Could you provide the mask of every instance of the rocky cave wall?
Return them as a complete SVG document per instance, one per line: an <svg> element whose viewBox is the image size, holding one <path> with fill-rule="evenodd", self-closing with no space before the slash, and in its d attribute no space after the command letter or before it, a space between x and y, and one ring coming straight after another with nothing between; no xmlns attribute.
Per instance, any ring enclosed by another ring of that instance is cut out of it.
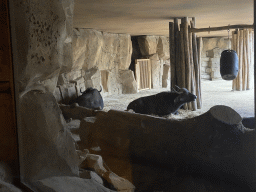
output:
<svg viewBox="0 0 256 192"><path fill-rule="evenodd" d="M170 63L169 42L169 38L164 36L133 36L132 38L133 46L133 50L130 68L131 70L135 71L135 67L136 59L150 59L151 61L152 75L151 73L152 79L152 88L156 88L167 87L170 85Z"/></svg>
<svg viewBox="0 0 256 192"><path fill-rule="evenodd" d="M204 79L210 80L219 79L221 78L220 71L220 58L222 51L227 49L230 47L231 49L231 40L230 42L227 38L221 37L217 38L203 38L203 46L201 56L201 78Z"/></svg>
<svg viewBox="0 0 256 192"><path fill-rule="evenodd" d="M116 94L122 94L137 93L137 83L135 77L135 59L144 59L146 58L151 60L152 74L152 88L167 87L170 83L170 75L169 70L170 66L169 57L169 47L168 38L163 36L138 36L132 37L128 34L116 34L103 32L92 29L73 29L72 47L73 55L72 71L60 74L57 86L55 90L54 94L58 101L61 100L66 103L77 95L80 95L80 90L84 90L89 87L97 88L98 90L103 89L102 94L104 96Z"/></svg>

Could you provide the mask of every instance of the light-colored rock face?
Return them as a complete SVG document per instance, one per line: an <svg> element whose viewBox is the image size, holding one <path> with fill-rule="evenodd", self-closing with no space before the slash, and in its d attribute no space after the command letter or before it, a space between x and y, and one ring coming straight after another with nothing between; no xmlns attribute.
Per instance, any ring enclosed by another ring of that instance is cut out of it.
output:
<svg viewBox="0 0 256 192"><path fill-rule="evenodd" d="M119 72L121 84L122 84L122 93L124 94L137 93L137 82L135 80L134 73L130 70L120 70Z"/></svg>
<svg viewBox="0 0 256 192"><path fill-rule="evenodd" d="M77 68L82 68L85 70L95 67L101 70L110 70L114 68L123 69L123 70L128 69L131 61L132 46L131 39L130 35L126 34L115 34L102 32L92 29L74 29L73 43L74 66Z"/></svg>
<svg viewBox="0 0 256 192"><path fill-rule="evenodd" d="M220 58L222 51L226 49L231 48L230 41L229 42L227 38L220 37L222 38L203 38L203 46L201 54L201 78L204 79L208 79L212 80L214 79L221 78L220 71Z"/></svg>
<svg viewBox="0 0 256 192"><path fill-rule="evenodd" d="M31 181L39 179L42 179L53 176L78 176L78 162L79 164L78 156L75 149L75 145L70 133L66 127L66 123L53 95L50 93L42 93L38 91L30 91L21 98L20 105L20 109L26 113L19 113L22 120L21 127L19 131L20 141L20 146L21 174L25 181Z"/></svg>
<svg viewBox="0 0 256 192"><path fill-rule="evenodd" d="M164 36L159 36L159 39L157 47L157 52L160 59L166 60L170 58L169 45L169 38Z"/></svg>
<svg viewBox="0 0 256 192"><path fill-rule="evenodd" d="M139 38L138 36L138 41L141 53L144 56L146 56L154 54L157 52L157 46L158 38L155 36L140 36Z"/></svg>
<svg viewBox="0 0 256 192"><path fill-rule="evenodd" d="M33 187L34 187L40 192L48 191L57 192L69 192L73 191L80 192L114 192L114 191L107 188L100 184L96 181L93 179L84 179L76 177L70 177L66 176L64 177L54 177L43 179L33 183Z"/></svg>
<svg viewBox="0 0 256 192"><path fill-rule="evenodd" d="M17 45L17 53L22 49L22 54L18 54L14 61L18 66L14 66L18 75L17 80L21 81L19 89L21 91L25 91L33 89L38 86L45 87L48 91L53 92L56 86L58 78L60 72L72 68L72 56L70 48L71 48L72 26L74 2L73 0L68 0L64 2L55 0L23 1L19 0L14 3L14 19L16 35L15 43L23 45L22 48ZM20 12L23 14L21 18ZM25 44L21 44L25 40ZM22 62L22 64L18 63Z"/></svg>

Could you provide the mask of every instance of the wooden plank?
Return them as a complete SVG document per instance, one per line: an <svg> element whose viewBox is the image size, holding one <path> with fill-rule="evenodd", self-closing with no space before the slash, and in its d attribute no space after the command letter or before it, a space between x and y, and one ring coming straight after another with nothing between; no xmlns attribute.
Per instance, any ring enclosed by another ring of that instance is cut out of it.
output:
<svg viewBox="0 0 256 192"><path fill-rule="evenodd" d="M137 84L137 89L140 90L141 89L140 84L141 83L140 78L140 66L138 61L136 58L135 63L135 73Z"/></svg>

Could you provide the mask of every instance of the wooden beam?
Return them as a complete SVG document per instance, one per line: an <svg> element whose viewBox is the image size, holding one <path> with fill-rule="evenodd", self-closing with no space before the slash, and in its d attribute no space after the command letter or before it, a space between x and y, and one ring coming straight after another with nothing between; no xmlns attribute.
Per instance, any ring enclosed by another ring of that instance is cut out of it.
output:
<svg viewBox="0 0 256 192"><path fill-rule="evenodd" d="M200 32L218 31L223 30L233 29L244 28L252 28L253 30L254 26L255 25L230 25L228 26L215 27L211 28L212 27L206 28L190 28L189 32L197 33Z"/></svg>

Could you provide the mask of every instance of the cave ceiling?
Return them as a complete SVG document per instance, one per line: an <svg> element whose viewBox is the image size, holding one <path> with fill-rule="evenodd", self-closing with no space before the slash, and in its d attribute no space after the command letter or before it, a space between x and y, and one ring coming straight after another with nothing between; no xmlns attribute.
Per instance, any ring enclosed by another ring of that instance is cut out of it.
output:
<svg viewBox="0 0 256 192"><path fill-rule="evenodd" d="M75 0L74 15L74 19L73 26L76 28L91 28L102 31L114 33L125 33L133 35L161 35L168 36L169 32L169 22L173 21L172 17L196 17L196 28L218 27L222 26L244 24L253 25L253 0L213 0L209 1L203 0L95 0L97 1L89 0ZM224 31L196 33L199 36L227 36L228 32L225 29Z"/></svg>

